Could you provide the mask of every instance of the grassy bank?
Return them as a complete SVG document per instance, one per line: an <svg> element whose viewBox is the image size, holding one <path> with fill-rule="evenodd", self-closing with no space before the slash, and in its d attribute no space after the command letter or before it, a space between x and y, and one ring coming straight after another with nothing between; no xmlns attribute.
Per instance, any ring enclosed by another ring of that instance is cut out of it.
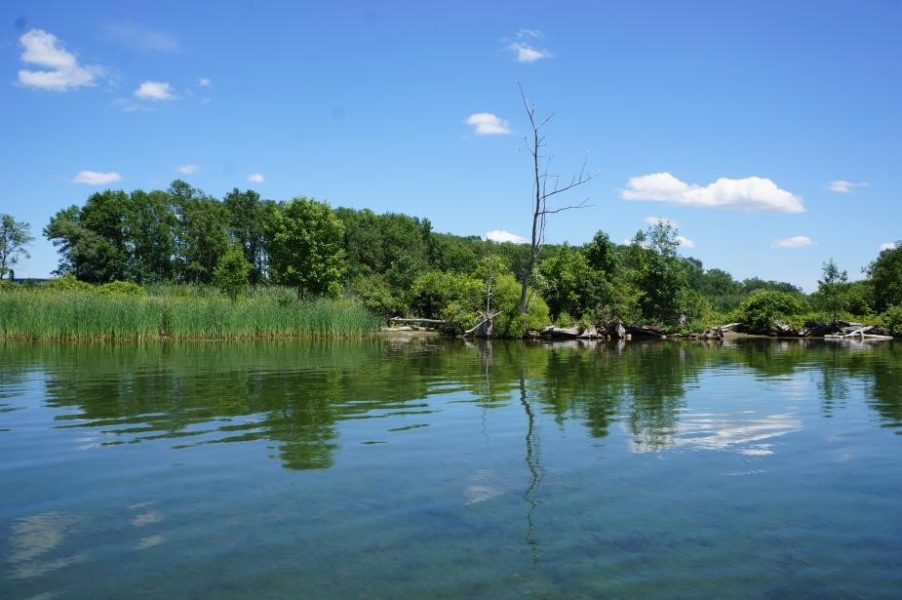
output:
<svg viewBox="0 0 902 600"><path fill-rule="evenodd" d="M289 337L350 337L363 335L378 330L379 321L354 300L321 298L297 301L292 290L273 288L256 290L250 295L233 302L211 289L176 286L151 288L139 294L104 294L92 290L0 289L0 338L8 340L58 341L148 341L164 339L181 340L229 340Z"/></svg>

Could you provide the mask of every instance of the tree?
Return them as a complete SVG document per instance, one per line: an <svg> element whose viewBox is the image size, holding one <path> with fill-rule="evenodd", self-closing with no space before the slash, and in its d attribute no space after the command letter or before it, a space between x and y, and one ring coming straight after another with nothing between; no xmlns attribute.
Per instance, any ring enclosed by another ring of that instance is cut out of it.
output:
<svg viewBox="0 0 902 600"><path fill-rule="evenodd" d="M638 275L638 287L643 293L641 304L643 316L664 323L674 323L679 315L679 295L686 286L686 278L684 265L676 251L679 245L676 229L669 222L659 222L648 229L642 240L634 239L634 246L643 247L645 251L641 260Z"/></svg>
<svg viewBox="0 0 902 600"><path fill-rule="evenodd" d="M20 256L30 257L26 248L34 239L30 234L30 224L23 221L16 222L12 215L2 214L0 218L0 281L8 273L12 273L12 267L17 263Z"/></svg>
<svg viewBox="0 0 902 600"><path fill-rule="evenodd" d="M250 275L251 283L258 283L263 280L266 272L266 258L264 250L265 242L265 205L257 192L250 190L242 192L235 188L225 196L223 203L228 213L230 234L233 242L237 243L242 251L247 262L253 266Z"/></svg>
<svg viewBox="0 0 902 600"><path fill-rule="evenodd" d="M877 259L870 264L865 270L868 275L873 294L875 311L879 313L886 311L889 307L902 305L902 242L897 242L894 247L882 250Z"/></svg>
<svg viewBox="0 0 902 600"><path fill-rule="evenodd" d="M520 312L526 314L528 309L528 287L545 240L545 228L548 215L587 206L587 199L575 205L550 208L547 202L553 197L583 185L595 177L595 174L589 174L585 172L586 165L585 160L578 174L573 176L568 184L559 186L559 177L549 173L550 157L542 156L542 149L546 146L545 137L540 131L552 118L553 114L540 121L536 119L535 106L529 103L522 87L518 82L524 106L530 123L532 136L526 139L526 150L531 157L533 173L533 211L529 257L521 277Z"/></svg>
<svg viewBox="0 0 902 600"><path fill-rule="evenodd" d="M59 250L61 257L56 273L61 275L72 274L79 280L91 283L105 283L125 279L129 264L129 229L126 216L130 213L130 201L128 195L121 191L108 190L91 195L83 208L73 205L55 214L43 233Z"/></svg>
<svg viewBox="0 0 902 600"><path fill-rule="evenodd" d="M837 320L839 311L843 309L843 294L842 287L847 282L848 278L846 270L841 272L832 258L828 262L823 263L822 272L822 279L818 280L819 290L826 299L828 308L830 310L832 322Z"/></svg>
<svg viewBox="0 0 902 600"><path fill-rule="evenodd" d="M327 204L300 196L282 206L274 215L270 225L270 258L274 277L277 282L297 288L299 298L305 293L337 296L341 289L340 284L344 268L342 241L344 232L342 223Z"/></svg>
<svg viewBox="0 0 902 600"><path fill-rule="evenodd" d="M128 280L141 284L171 281L175 275L173 260L176 251L175 234L178 223L170 195L166 191L157 190L147 193L141 190L135 190L130 195L130 212L127 219L129 237L128 242L131 251L127 271Z"/></svg>
<svg viewBox="0 0 902 600"><path fill-rule="evenodd" d="M213 283L234 302L249 285L248 277L251 271L251 265L246 259L244 249L240 247L233 247L219 262L213 272Z"/></svg>

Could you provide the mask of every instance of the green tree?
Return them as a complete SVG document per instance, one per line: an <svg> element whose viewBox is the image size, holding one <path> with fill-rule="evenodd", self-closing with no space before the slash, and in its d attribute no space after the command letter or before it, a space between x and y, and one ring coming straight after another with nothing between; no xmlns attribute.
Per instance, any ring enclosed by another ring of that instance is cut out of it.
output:
<svg viewBox="0 0 902 600"><path fill-rule="evenodd" d="M11 214L1 214L0 219L0 281L8 273L12 273L12 268L22 256L29 258L27 247L34 239L30 234L30 224L23 221L16 221Z"/></svg>
<svg viewBox="0 0 902 600"><path fill-rule="evenodd" d="M171 197L166 191L157 190L147 193L141 190L135 190L130 195L130 210L127 216L128 238L127 246L131 247L127 270L127 278L139 284L164 282L173 280L175 276L173 260L176 251L175 234L178 222L172 203Z"/></svg>
<svg viewBox="0 0 902 600"><path fill-rule="evenodd" d="M889 307L902 305L902 242L897 242L894 247L882 250L877 259L870 264L865 270L872 290L875 312L880 313L886 311Z"/></svg>
<svg viewBox="0 0 902 600"><path fill-rule="evenodd" d="M761 289L755 291L742 301L738 310L738 318L749 332L764 332L770 329L777 320L785 320L805 313L809 308L808 304L802 295L797 293L790 293L774 290Z"/></svg>
<svg viewBox="0 0 902 600"><path fill-rule="evenodd" d="M828 262L824 263L822 269L822 279L818 280L819 291L825 298L833 321L837 320L838 314L844 307L843 288L848 279L847 271L841 271L831 257Z"/></svg>
<svg viewBox="0 0 902 600"><path fill-rule="evenodd" d="M263 280L267 270L265 248L265 203L256 191L248 190L242 192L235 188L222 200L228 214L229 232L233 242L238 244L244 255L245 259L252 267L249 277L251 282L256 284Z"/></svg>
<svg viewBox="0 0 902 600"><path fill-rule="evenodd" d="M269 236L271 247L269 253L274 277L277 282L296 288L299 297L305 293L336 296L340 293L344 264L342 241L344 232L342 223L327 204L303 197L298 197L285 204L275 214L269 226L271 230Z"/></svg>
<svg viewBox="0 0 902 600"><path fill-rule="evenodd" d="M44 231L44 235L58 247L61 257L57 274L72 274L79 280L94 283L104 283L126 279L129 263L130 251L129 247L130 241L127 216L130 212L130 201L128 195L121 191L106 190L89 197L84 207L71 206L56 213Z"/></svg>
<svg viewBox="0 0 902 600"><path fill-rule="evenodd" d="M249 275L252 268L247 260L243 247L234 247L222 257L213 272L213 283L234 302L235 302L249 285Z"/></svg>
<svg viewBox="0 0 902 600"><path fill-rule="evenodd" d="M175 238L176 252L176 263L179 279L184 282L209 283L219 258L227 252L229 247L229 215L225 207L214 198L207 196L201 191L180 180L176 180L171 185L169 190L178 219Z"/></svg>
<svg viewBox="0 0 902 600"><path fill-rule="evenodd" d="M610 287L602 272L593 268L584 252L565 245L546 248L545 255L539 266L540 280L543 298L548 305L551 316L557 320L564 312L577 319L592 315L596 308L610 302Z"/></svg>
<svg viewBox="0 0 902 600"><path fill-rule="evenodd" d="M681 291L687 286L684 265L677 253L679 242L677 238L677 231L669 222L660 222L648 229L641 241L637 236L632 246L643 247L645 251L639 261L638 282L637 286L643 293L640 303L644 317L665 324L671 324L677 321L679 314L679 299Z"/></svg>

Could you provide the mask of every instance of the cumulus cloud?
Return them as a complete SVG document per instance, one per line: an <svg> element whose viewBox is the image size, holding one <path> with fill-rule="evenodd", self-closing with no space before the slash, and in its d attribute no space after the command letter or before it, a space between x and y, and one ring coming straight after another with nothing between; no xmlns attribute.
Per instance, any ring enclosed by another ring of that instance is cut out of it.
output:
<svg viewBox="0 0 902 600"><path fill-rule="evenodd" d="M95 65L80 65L76 56L66 50L60 41L52 34L39 29L32 29L21 36L19 40L24 49L20 59L25 63L42 67L47 70L34 70L22 69L18 71L18 82L24 86L40 89L64 92L82 87L95 85L95 80L103 74L103 68Z"/></svg>
<svg viewBox="0 0 902 600"><path fill-rule="evenodd" d="M165 82L144 81L134 93L136 97L143 100L162 101L169 101L177 98L170 84Z"/></svg>
<svg viewBox="0 0 902 600"><path fill-rule="evenodd" d="M508 45L507 49L516 53L516 60L519 62L532 63L542 59L553 57L552 53L545 49L538 48L524 42L515 42Z"/></svg>
<svg viewBox="0 0 902 600"><path fill-rule="evenodd" d="M254 173L248 176L248 180L249 182L258 183L263 183L265 180L264 176L260 173Z"/></svg>
<svg viewBox="0 0 902 600"><path fill-rule="evenodd" d="M831 191L839 193L850 193L855 188L869 186L868 182L853 182L842 180L836 180L830 182L828 187Z"/></svg>
<svg viewBox="0 0 902 600"><path fill-rule="evenodd" d="M693 241L681 235L677 235L675 238L679 246L691 249L696 247L696 243Z"/></svg>
<svg viewBox="0 0 902 600"><path fill-rule="evenodd" d="M528 243L527 239L507 231L497 229L487 232L484 236L485 239L497 242L509 242L517 244L523 244Z"/></svg>
<svg viewBox="0 0 902 600"><path fill-rule="evenodd" d="M84 170L78 173L73 180L74 183L92 185L104 185L122 180L122 176L116 172L99 172Z"/></svg>
<svg viewBox="0 0 902 600"><path fill-rule="evenodd" d="M721 178L706 186L684 183L669 173L663 172L630 178L625 189L620 190L621 198L628 200L660 201L678 205L703 208L730 208L743 211L766 211L796 213L804 212L801 198L776 186L770 179L755 177L740 179Z"/></svg>
<svg viewBox="0 0 902 600"><path fill-rule="evenodd" d="M881 252L885 250L891 250L895 249L900 246L900 242L887 242L887 243L880 244L879 249Z"/></svg>
<svg viewBox="0 0 902 600"><path fill-rule="evenodd" d="M188 175L192 174L196 172L200 169L199 165L195 164L186 164L179 166L176 170L181 173Z"/></svg>
<svg viewBox="0 0 902 600"><path fill-rule="evenodd" d="M810 246L814 243L808 236L795 236L774 241L771 246L774 248L797 248Z"/></svg>
<svg viewBox="0 0 902 600"><path fill-rule="evenodd" d="M512 133L507 121L502 119L493 113L482 112L473 114L468 117L465 122L473 127L475 135L502 135Z"/></svg>
<svg viewBox="0 0 902 600"><path fill-rule="evenodd" d="M507 45L506 49L514 53L518 62L532 63L545 58L549 58L554 55L546 49L539 48L524 40L532 40L542 37L541 31L534 29L519 29L516 35L517 41L512 42Z"/></svg>
<svg viewBox="0 0 902 600"><path fill-rule="evenodd" d="M142 51L171 53L179 50L179 44L173 37L141 26L131 22L107 23L101 30L101 36L106 40L122 46Z"/></svg>

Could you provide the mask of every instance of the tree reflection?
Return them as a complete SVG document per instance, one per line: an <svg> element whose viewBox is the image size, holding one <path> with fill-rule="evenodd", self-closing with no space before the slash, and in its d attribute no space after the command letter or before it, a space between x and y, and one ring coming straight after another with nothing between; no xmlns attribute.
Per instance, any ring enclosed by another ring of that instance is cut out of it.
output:
<svg viewBox="0 0 902 600"><path fill-rule="evenodd" d="M456 389L484 411L483 420L492 418L489 410L519 403L527 415L526 460L533 480L541 468L537 425L540 415L549 415L562 427L569 421L580 422L594 438L607 438L616 422L629 433L636 450L661 450L674 444L676 434L685 434L684 417L686 391L699 385L701 373L727 367L744 369L762 379L785 378L803 370L819 373L818 389L825 417L836 414L859 392L887 428L902 429L902 344L895 342L876 344L743 340L722 346L672 342L632 342L624 346L575 342L564 344L501 342L474 345L458 340L366 340L340 343L282 342L249 344L139 345L5 345L0 348L0 394L10 397L36 368L43 370L47 405L59 410L55 417L59 427L89 428L98 433L98 445L170 440L179 447L246 441L267 441L287 469L323 469L332 465L340 445L342 422L409 410L427 412L431 396Z"/></svg>

